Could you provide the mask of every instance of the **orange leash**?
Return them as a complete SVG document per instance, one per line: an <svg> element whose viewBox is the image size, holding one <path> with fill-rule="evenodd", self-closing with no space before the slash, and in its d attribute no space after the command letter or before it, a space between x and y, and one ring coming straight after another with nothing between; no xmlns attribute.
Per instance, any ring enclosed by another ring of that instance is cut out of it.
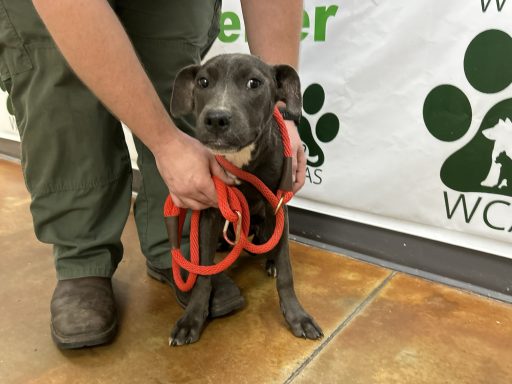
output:
<svg viewBox="0 0 512 384"><path fill-rule="evenodd" d="M283 152L285 159L281 183L275 195L259 178L237 167L221 156L215 156L223 168L238 178L249 183L260 192L273 208L276 216L276 223L273 235L265 244L257 245L248 240L250 224L250 213L247 201L239 189L225 184L218 177L212 177L217 193L219 209L226 220L223 233L226 241L234 247L223 260L216 264L207 266L199 265L200 256L199 247L199 229L200 211L193 211L191 220L190 241L190 262L182 254L180 248L181 233L187 210L176 207L168 195L164 207L164 216L173 223L169 234L171 243L172 267L173 275L176 286L182 291L189 291L194 285L198 275L212 275L224 271L234 263L244 249L255 254L260 254L268 252L276 246L282 235L284 227L284 213L282 208L293 196L291 178L291 162L292 154L289 136L282 116L276 106L273 115L279 127L283 144ZM233 242L226 236L229 223L235 230L236 238ZM186 269L190 273L185 281L181 277L180 268Z"/></svg>

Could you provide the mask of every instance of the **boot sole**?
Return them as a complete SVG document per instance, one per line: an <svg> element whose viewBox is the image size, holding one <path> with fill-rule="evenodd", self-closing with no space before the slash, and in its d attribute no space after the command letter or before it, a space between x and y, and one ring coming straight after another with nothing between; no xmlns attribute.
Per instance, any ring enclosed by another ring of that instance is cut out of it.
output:
<svg viewBox="0 0 512 384"><path fill-rule="evenodd" d="M235 297L231 300L226 302L221 306L213 307L210 308L209 315L212 318L222 317L242 308L245 304L245 299L241 296ZM169 285L173 289L177 301L180 306L185 309L188 303L183 302L176 293L176 288L171 280L170 281L164 276L156 271L152 270L150 266L147 266L146 270L148 275L152 278L162 283Z"/></svg>
<svg viewBox="0 0 512 384"><path fill-rule="evenodd" d="M52 338L55 344L61 349L77 349L87 347L91 347L109 343L113 340L117 333L117 318L110 328L103 332L97 334L91 335L63 336L59 335L54 328L53 324L51 324L51 332Z"/></svg>

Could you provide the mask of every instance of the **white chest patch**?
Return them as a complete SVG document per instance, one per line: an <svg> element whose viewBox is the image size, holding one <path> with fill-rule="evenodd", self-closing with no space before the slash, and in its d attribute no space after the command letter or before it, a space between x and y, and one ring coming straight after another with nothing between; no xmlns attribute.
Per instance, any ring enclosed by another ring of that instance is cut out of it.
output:
<svg viewBox="0 0 512 384"><path fill-rule="evenodd" d="M255 147L254 143L243 148L239 151L235 152L216 152L215 154L223 155L226 159L236 166L240 168L246 165L251 161L252 157L252 153Z"/></svg>

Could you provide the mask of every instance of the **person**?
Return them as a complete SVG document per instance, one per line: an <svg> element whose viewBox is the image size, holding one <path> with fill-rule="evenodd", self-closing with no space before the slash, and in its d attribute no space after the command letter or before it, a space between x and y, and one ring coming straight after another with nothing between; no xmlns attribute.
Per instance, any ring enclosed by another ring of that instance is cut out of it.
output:
<svg viewBox="0 0 512 384"><path fill-rule="evenodd" d="M102 344L112 340L117 331L117 318L111 278L123 254L120 236L127 219L131 203L132 170L120 120L133 131L142 183L133 209L141 246L151 276L172 284L168 241L162 211L165 198L169 193L178 206L199 210L217 205L216 194L211 177L216 175L228 183L233 183L211 154L195 139L190 125L185 121L173 121L168 112L173 78L183 66L200 63L218 35L221 0L86 0L5 0L0 3L0 77L10 95L21 139L21 160L26 184L32 199L30 207L36 236L42 242L53 244L57 283L51 302L51 329L53 339L60 348L76 348ZM297 67L303 0L241 0L250 51L269 63L285 63ZM243 303L238 288L225 274L213 278L212 309L218 314L230 313ZM305 177L305 158L297 130L292 122L287 122L294 152L295 192L303 186ZM187 297L177 292L180 303L185 304Z"/></svg>

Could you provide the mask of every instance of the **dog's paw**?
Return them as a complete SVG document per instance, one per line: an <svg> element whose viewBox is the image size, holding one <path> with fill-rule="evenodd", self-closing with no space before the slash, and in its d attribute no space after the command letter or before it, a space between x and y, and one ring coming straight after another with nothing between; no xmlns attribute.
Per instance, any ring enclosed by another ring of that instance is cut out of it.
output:
<svg viewBox="0 0 512 384"><path fill-rule="evenodd" d="M266 271L268 276L270 277L277 278L278 271L276 266L274 260L268 259L266 260L265 269Z"/></svg>
<svg viewBox="0 0 512 384"><path fill-rule="evenodd" d="M324 336L322 330L311 316L304 311L300 311L300 313L292 314L288 313L284 313L286 321L287 321L293 334L297 337L314 340L320 339Z"/></svg>
<svg viewBox="0 0 512 384"><path fill-rule="evenodd" d="M207 313L202 317L189 315L187 314L178 320L174 328L171 333L169 340L169 346L178 346L190 344L196 342L199 338L204 325Z"/></svg>

